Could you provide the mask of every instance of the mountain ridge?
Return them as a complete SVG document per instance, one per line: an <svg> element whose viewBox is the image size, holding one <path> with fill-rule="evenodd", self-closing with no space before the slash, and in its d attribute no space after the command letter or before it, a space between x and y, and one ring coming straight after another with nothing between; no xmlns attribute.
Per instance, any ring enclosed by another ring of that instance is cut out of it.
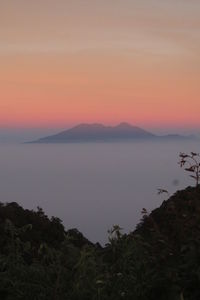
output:
<svg viewBox="0 0 200 300"><path fill-rule="evenodd" d="M60 143L81 142L85 142L100 141L104 142L109 141L121 141L141 139L178 139L195 138L190 136L183 136L176 134L169 135L171 134L161 136L154 134L151 132L137 126L134 126L126 122L122 122L115 126L107 126L100 123L91 123L93 124L85 123L81 123L69 129L60 132L56 134L47 136L31 142L29 143Z"/></svg>

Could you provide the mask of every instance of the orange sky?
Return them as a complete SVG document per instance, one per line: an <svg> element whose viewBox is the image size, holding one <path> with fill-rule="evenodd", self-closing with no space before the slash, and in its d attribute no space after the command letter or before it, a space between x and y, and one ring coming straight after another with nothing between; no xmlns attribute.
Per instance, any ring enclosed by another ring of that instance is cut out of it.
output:
<svg viewBox="0 0 200 300"><path fill-rule="evenodd" d="M192 0L58 0L36 0L32 1L22 0L0 0L0 126L22 126L26 127L43 126L60 126L83 122L100 122L108 124L115 124L121 121L126 121L136 124L159 126L171 125L200 127L200 119L200 1Z"/></svg>

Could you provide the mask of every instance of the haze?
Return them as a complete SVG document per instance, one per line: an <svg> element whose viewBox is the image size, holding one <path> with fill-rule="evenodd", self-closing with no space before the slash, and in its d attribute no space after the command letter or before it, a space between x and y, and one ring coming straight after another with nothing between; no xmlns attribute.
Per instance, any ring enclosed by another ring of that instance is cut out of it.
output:
<svg viewBox="0 0 200 300"><path fill-rule="evenodd" d="M99 241L103 243L107 242L107 232L114 224L118 224L128 232L134 229L141 217L141 211L144 206L149 211L159 206L167 196L163 195L157 196L157 188L165 188L172 194L178 189L194 184L192 179L177 165L179 151L195 151L199 149L200 141L184 141L153 142L148 141L125 143L92 143L41 145L35 144L9 145L1 145L0 162L1 169L0 176L1 187L0 192L0 200L6 202L11 202L15 201L25 208L35 209L40 205L49 216L53 215L62 219L66 228L78 228L86 237L95 242Z"/></svg>

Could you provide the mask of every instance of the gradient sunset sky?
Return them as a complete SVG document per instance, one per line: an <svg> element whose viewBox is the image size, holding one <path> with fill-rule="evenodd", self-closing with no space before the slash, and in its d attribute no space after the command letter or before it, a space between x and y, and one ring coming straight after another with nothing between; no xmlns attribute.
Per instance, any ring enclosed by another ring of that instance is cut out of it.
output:
<svg viewBox="0 0 200 300"><path fill-rule="evenodd" d="M108 124L116 124L122 121L126 121L136 125L148 127L185 127L200 128L200 1L196 0L33 0L0 0L0 127L62 127L84 122L98 122Z"/></svg>

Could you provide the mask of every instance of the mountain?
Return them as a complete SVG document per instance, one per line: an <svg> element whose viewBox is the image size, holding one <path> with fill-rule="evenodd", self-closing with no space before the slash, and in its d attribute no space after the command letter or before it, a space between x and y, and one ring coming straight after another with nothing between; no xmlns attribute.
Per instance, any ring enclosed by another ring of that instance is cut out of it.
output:
<svg viewBox="0 0 200 300"><path fill-rule="evenodd" d="M57 134L45 137L34 142L39 143L64 143L71 142L94 141L98 141L121 140L128 139L143 138L151 138L155 137L155 135L138 127L133 126L127 123L121 123L114 127L109 126L105 126L101 124L95 124L80 124L68 130L61 132Z"/></svg>
<svg viewBox="0 0 200 300"><path fill-rule="evenodd" d="M171 139L178 139L187 138L179 135L174 135L158 136L150 132L138 127L129 124L124 122L114 127L110 126L105 126L101 124L80 124L70 129L61 132L57 134L45 137L32 142L35 143L60 143L77 142L100 141L118 141L124 140L147 139L158 139L162 138Z"/></svg>

